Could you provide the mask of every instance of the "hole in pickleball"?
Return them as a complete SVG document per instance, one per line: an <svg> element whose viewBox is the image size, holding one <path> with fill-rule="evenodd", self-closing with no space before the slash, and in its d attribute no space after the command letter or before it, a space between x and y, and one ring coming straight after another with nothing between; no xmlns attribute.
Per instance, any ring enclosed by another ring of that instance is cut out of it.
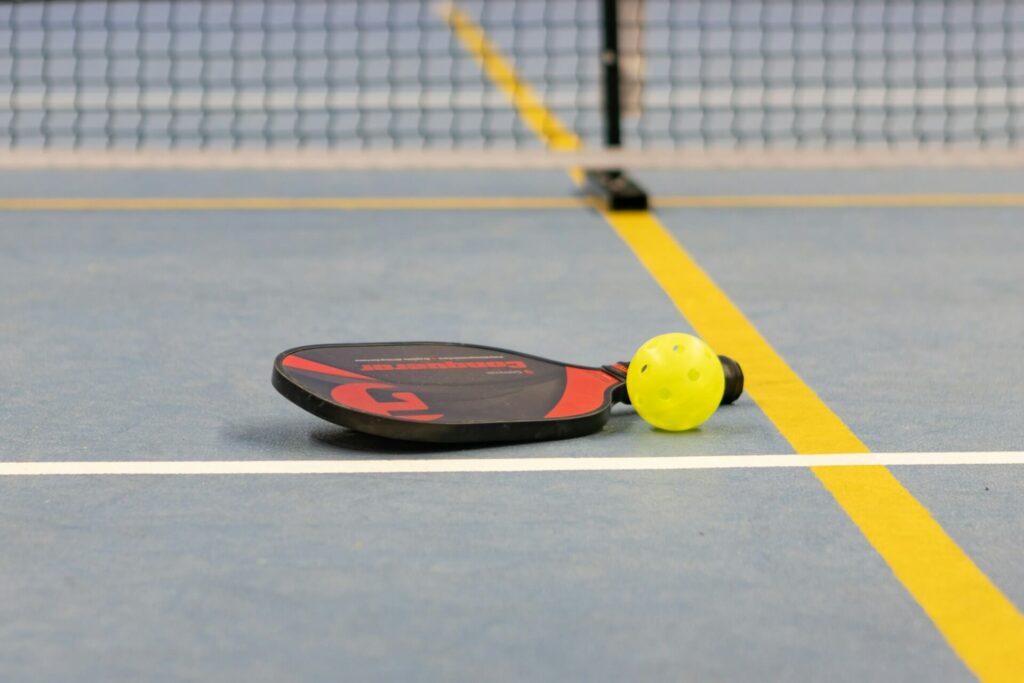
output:
<svg viewBox="0 0 1024 683"><path fill-rule="evenodd" d="M688 373L688 377L690 381L697 381L700 377L700 372L695 369L691 369Z"/></svg>
<svg viewBox="0 0 1024 683"><path fill-rule="evenodd" d="M641 367L641 373L643 373L647 370L648 366L646 364Z"/></svg>
<svg viewBox="0 0 1024 683"><path fill-rule="evenodd" d="M678 351L678 345L674 345L672 348L673 351L676 352Z"/></svg>

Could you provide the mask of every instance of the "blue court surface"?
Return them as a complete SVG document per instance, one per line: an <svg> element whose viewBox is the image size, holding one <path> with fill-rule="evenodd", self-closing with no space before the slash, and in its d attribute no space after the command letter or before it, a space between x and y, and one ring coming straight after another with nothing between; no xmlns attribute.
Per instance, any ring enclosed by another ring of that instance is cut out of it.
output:
<svg viewBox="0 0 1024 683"><path fill-rule="evenodd" d="M1024 171L1020 71L1024 3L837 1L429 2L425 0L14 2L0 8L0 131L0 539L0 681L1024 681ZM627 360L646 339L671 331L692 332L745 367L746 393L694 431L659 432L622 404L598 434L560 441L449 446L376 439L319 419L283 399L270 384L273 360L283 350L310 343L452 341L501 347L593 367ZM578 188L580 158L615 146L613 121L624 139L597 167L625 166L651 197L651 210L614 212Z"/></svg>
<svg viewBox="0 0 1024 683"><path fill-rule="evenodd" d="M1013 679L1024 603L1024 372L1020 359L1024 330L1024 172L1018 169L640 171L636 177L652 192L657 232L641 238L643 225L615 224L582 198L563 171L0 171L0 457L0 679L14 681L103 680L926 680ZM659 433L623 406L596 435L566 441L450 448L379 441L319 420L284 400L270 385L271 361L285 348L311 343L443 339L493 345L587 365L626 360L645 339L666 331L697 331L748 367L748 393L692 433ZM889 466L806 467L801 453L857 453L857 440ZM737 317L719 318L704 293L725 295ZM657 244L675 244L693 260L674 263ZM78 465L110 462L108 473L74 473ZM246 466L282 462L280 473L253 474ZM655 458L696 459L664 470L651 465Z"/></svg>

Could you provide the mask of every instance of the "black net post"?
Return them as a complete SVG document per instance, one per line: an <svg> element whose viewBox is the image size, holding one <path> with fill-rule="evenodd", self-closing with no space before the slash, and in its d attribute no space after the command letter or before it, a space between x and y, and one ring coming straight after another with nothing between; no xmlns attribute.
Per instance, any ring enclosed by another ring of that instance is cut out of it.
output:
<svg viewBox="0 0 1024 683"><path fill-rule="evenodd" d="M618 0L603 0L603 46L601 54L604 87L603 100L605 128L605 146L614 150L621 147L621 108ZM585 169L584 191L600 200L608 210L646 210L648 204L646 192L629 177L623 170L615 168Z"/></svg>
<svg viewBox="0 0 1024 683"><path fill-rule="evenodd" d="M605 131L605 143L607 147L617 148L621 146L621 104L618 35L618 0L602 0L603 8L603 47L601 55L603 70L603 96Z"/></svg>

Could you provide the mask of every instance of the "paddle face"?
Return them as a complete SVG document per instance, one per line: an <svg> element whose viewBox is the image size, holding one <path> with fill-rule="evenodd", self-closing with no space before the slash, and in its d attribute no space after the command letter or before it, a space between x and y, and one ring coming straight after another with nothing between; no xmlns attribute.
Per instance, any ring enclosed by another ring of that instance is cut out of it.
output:
<svg viewBox="0 0 1024 683"><path fill-rule="evenodd" d="M523 441L575 437L598 431L606 422L613 402L624 398L625 366L614 366L607 369L576 366L491 347L435 342L339 344L298 347L278 355L274 365L273 384L282 395L317 416L355 430L387 438L432 442Z"/></svg>

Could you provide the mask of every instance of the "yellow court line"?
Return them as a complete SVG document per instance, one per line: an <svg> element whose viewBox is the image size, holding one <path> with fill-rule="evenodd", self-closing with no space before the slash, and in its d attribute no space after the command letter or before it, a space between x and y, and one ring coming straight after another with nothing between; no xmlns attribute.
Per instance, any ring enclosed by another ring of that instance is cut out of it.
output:
<svg viewBox="0 0 1024 683"><path fill-rule="evenodd" d="M501 88L526 123L538 138L550 149L558 151L571 151L579 149L581 142L577 135L565 127L557 117L547 108L528 83L520 79L514 67L489 40L482 29L463 11L453 4L447 4L440 8L442 15L467 50L480 65L491 81Z"/></svg>
<svg viewBox="0 0 1024 683"><path fill-rule="evenodd" d="M969 668L983 680L1017 680L1024 667L1024 617L948 535L926 509L884 466L855 469L812 468L816 475L898 577ZM744 367L747 392L799 454L855 453L869 450L778 354L695 261L648 212L605 213L605 217L697 331L715 350L740 360Z"/></svg>
<svg viewBox="0 0 1024 683"><path fill-rule="evenodd" d="M1024 617L948 535L920 502L885 467L849 468L820 468L812 470L919 604L970 670L984 680L1017 680L1024 669ZM747 392L799 454L864 453L869 449L788 365L726 295L650 212L602 212L603 216L635 254L701 336L720 352L737 358L745 366ZM481 37L475 44L462 39L468 51L479 50L484 40L478 27Z"/></svg>
<svg viewBox="0 0 1024 683"><path fill-rule="evenodd" d="M68 198L64 197L0 198L0 211L117 211L316 210L362 211L367 210L528 210L575 209L596 205L592 199L585 197L504 197L151 197ZM968 207L972 208L1024 207L1024 194L877 194L855 195L744 195L664 196L652 200L654 207L692 209L775 208L805 209L824 208L918 208Z"/></svg>
<svg viewBox="0 0 1024 683"><path fill-rule="evenodd" d="M795 208L799 209L822 208L878 208L1009 207L1024 207L1024 193L895 193L887 194L755 195L662 196L652 201L657 208Z"/></svg>
<svg viewBox="0 0 1024 683"><path fill-rule="evenodd" d="M588 199L577 197L410 197L342 198L321 197L299 198L272 197L166 198L34 198L0 199L0 210L15 211L136 211L195 210L204 211L227 210L430 210L486 210L577 209L592 204Z"/></svg>

